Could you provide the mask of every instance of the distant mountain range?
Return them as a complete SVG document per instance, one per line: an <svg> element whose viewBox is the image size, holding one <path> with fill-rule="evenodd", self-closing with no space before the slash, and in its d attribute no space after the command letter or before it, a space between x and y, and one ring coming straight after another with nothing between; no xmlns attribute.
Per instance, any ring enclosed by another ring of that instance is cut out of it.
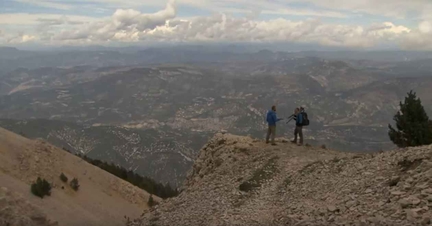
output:
<svg viewBox="0 0 432 226"><path fill-rule="evenodd" d="M92 46L79 48L77 47L67 47L56 48L51 50L39 51L20 50L12 47L0 47L0 72L9 72L19 68L27 68L32 69L42 67L67 67L89 65L97 67L116 66L130 66L172 63L185 63L246 62L255 61L266 62L285 58L302 57L314 57L331 60L338 60L358 62L373 64L377 62L381 64L390 63L394 68L401 62L418 62L431 70L431 64L426 62L432 62L432 52L400 51L351 51L347 50L339 51L300 51L282 52L288 48L278 47L267 47L274 51L266 50L266 46L217 45L211 46L197 46L135 47L114 47ZM413 72L420 68L416 68L408 72ZM410 63L406 68L409 68Z"/></svg>
<svg viewBox="0 0 432 226"><path fill-rule="evenodd" d="M0 118L4 118L0 125L33 138L42 137L59 146L97 158L114 162L161 181L177 185L182 181L193 162L197 152L212 134L221 130L226 130L231 133L263 138L266 127L264 120L265 113L273 104L277 104L279 117L288 117L296 106L305 105L312 123L305 131L307 142L316 145L324 144L330 148L349 151L365 151L388 150L394 147L387 137L387 126L398 109L398 104L412 88L421 99L427 112L432 116L432 97L429 92L432 85L432 64L427 53L398 52L393 59L386 59L392 53L377 53L383 60L378 62L372 57L366 60L355 60L374 53L360 53L356 56L348 57L348 52L315 52L291 53L264 51L253 53L240 52L208 51L197 49L154 49L133 52L99 51L50 52L32 56L13 58L0 60L0 64L7 65L0 78ZM292 137L293 124L280 123L277 134L288 138ZM335 56L346 57L346 60L333 60ZM391 61L407 56L403 62ZM323 57L310 56L315 54Z"/></svg>

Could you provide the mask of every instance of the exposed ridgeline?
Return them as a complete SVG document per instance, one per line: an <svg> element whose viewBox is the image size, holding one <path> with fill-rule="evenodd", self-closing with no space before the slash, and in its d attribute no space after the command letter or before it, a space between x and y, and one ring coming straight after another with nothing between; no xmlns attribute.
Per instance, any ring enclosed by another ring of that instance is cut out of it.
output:
<svg viewBox="0 0 432 226"><path fill-rule="evenodd" d="M129 225L181 226L216 225L352 225L431 225L432 209L432 146L402 149L388 152L372 154L363 154L345 153L311 147L300 147L279 141L278 146L265 145L263 141L226 134L217 134L202 150L186 181L182 192L178 197L166 200Z"/></svg>

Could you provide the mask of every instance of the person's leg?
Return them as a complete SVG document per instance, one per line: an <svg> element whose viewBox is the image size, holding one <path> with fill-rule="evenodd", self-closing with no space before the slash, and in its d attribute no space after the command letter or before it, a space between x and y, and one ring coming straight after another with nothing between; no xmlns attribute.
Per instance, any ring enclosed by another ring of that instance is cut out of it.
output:
<svg viewBox="0 0 432 226"><path fill-rule="evenodd" d="M266 139L266 143L269 143L269 141L271 133L271 126L268 126L267 134Z"/></svg>
<svg viewBox="0 0 432 226"><path fill-rule="evenodd" d="M297 136L298 132L297 127L296 125L294 132L294 141L293 139L292 143L297 143Z"/></svg>
<svg viewBox="0 0 432 226"><path fill-rule="evenodd" d="M300 143L302 146L303 142L303 139L302 126L301 126L299 127L298 128L298 133L300 137Z"/></svg>
<svg viewBox="0 0 432 226"><path fill-rule="evenodd" d="M271 143L274 144L275 144L276 129L276 126L272 126L271 129Z"/></svg>

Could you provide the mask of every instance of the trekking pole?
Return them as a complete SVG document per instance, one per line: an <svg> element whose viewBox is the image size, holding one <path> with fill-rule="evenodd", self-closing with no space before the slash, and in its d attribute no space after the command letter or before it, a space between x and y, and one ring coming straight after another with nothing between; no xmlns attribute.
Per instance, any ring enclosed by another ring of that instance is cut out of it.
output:
<svg viewBox="0 0 432 226"><path fill-rule="evenodd" d="M287 124L291 121L293 120L295 115L292 115L287 118L289 120L285 123Z"/></svg>

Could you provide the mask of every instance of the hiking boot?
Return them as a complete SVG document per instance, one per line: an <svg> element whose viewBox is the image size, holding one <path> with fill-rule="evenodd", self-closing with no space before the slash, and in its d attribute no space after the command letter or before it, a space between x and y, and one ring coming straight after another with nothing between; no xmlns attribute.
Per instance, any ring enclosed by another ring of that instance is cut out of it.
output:
<svg viewBox="0 0 432 226"><path fill-rule="evenodd" d="M269 141L266 141L266 144L269 144Z"/></svg>
<svg viewBox="0 0 432 226"><path fill-rule="evenodd" d="M278 145L275 143L270 144L273 146L274 146Z"/></svg>
<svg viewBox="0 0 432 226"><path fill-rule="evenodd" d="M291 143L296 144L297 144L297 141L291 141Z"/></svg>

